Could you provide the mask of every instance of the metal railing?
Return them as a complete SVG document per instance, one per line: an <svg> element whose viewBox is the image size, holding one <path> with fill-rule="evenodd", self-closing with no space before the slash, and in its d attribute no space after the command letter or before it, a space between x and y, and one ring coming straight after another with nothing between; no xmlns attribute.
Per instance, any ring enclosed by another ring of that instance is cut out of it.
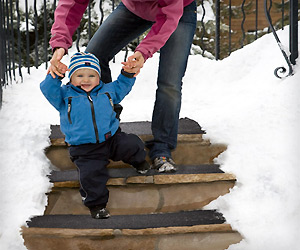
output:
<svg viewBox="0 0 300 250"><path fill-rule="evenodd" d="M287 59L291 64L295 64L298 57L298 31L299 9L298 0L239 0L196 0L198 8L198 21L192 49L192 54L199 54L217 60L227 57L234 51L252 42L268 32L273 32L276 39L276 30L281 29L286 25L290 24L290 55ZM57 0L34 0L30 7L28 0L0 0L0 105L2 101L2 88L9 83L22 81L23 77L21 68L25 67L30 74L30 67L38 67L44 62L46 69L52 53L49 44L51 27L54 20L54 11L57 4ZM95 1L91 1L83 18L80 26L73 36L78 51L80 46L85 45L105 18L121 0L100 0L99 5L95 7ZM134 41L124 49L127 57L128 50L134 50L142 36L138 41ZM104 9L104 2L108 8Z"/></svg>

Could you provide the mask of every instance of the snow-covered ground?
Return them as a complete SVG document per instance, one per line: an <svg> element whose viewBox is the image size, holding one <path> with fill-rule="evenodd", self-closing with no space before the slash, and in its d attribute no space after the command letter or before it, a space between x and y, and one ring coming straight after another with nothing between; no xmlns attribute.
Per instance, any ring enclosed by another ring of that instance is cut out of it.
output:
<svg viewBox="0 0 300 250"><path fill-rule="evenodd" d="M216 160L225 172L234 173L237 177L237 183L230 193L214 201L205 208L218 208L231 225L243 235L244 239L241 243L230 246L229 250L280 250L284 249L295 250L299 249L298 241L300 228L299 166L300 152L300 109L299 105L300 81L300 63L294 67L295 75L281 80L275 77L273 72L276 67L284 65L284 60L273 36L269 34L233 53L230 57L220 61L209 60L198 55L190 56L188 68L184 79L181 117L188 117L197 121L207 132L206 136L214 143L226 143L229 149ZM46 175L50 172L50 165L42 150L49 145L50 124L59 124L58 114L42 95L39 89L39 84L47 74L44 65L38 69L32 68L30 76L23 69L24 81L7 86L4 90L3 105L0 114L0 228L0 250L24 250L23 240L20 234L20 227L33 216L43 214L47 201L46 193L52 187ZM148 60L137 80L132 92L123 101L122 121L135 121L150 120L155 96L158 54ZM123 54L116 56L116 63L112 65L113 76L116 78L120 71ZM288 27L278 33L283 44L288 45ZM69 62L67 56L64 62Z"/></svg>

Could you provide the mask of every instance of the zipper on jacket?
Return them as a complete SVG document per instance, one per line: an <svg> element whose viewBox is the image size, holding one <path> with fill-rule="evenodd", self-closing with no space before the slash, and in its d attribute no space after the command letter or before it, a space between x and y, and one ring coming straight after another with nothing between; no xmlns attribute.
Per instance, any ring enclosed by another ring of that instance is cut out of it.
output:
<svg viewBox="0 0 300 250"><path fill-rule="evenodd" d="M90 93L86 94L88 95L88 99L90 103L92 114L93 123L96 137L96 142L99 143L99 135L97 126L96 122L95 113L93 101L90 95Z"/></svg>
<svg viewBox="0 0 300 250"><path fill-rule="evenodd" d="M72 124L71 115L71 107L72 97L68 97L68 110L67 108L68 115L68 119L70 124Z"/></svg>

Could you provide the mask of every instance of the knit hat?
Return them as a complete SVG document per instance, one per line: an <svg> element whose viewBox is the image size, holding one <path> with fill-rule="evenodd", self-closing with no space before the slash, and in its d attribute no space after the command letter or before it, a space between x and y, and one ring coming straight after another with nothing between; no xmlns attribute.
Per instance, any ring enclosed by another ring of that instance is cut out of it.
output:
<svg viewBox="0 0 300 250"><path fill-rule="evenodd" d="M76 52L71 58L69 68L70 70L68 75L70 79L71 78L72 74L79 69L86 68L91 69L95 71L99 74L99 78L101 74L101 71L98 58L96 58L96 56L90 53L80 52Z"/></svg>

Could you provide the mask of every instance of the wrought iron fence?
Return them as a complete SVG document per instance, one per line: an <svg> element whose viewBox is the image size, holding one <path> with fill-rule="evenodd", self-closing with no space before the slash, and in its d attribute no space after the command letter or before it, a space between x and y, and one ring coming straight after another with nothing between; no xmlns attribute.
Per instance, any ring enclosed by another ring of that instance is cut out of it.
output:
<svg viewBox="0 0 300 250"><path fill-rule="evenodd" d="M298 31L299 9L298 0L196 0L198 8L198 23L192 49L192 54L199 54L217 60L227 57L234 51L252 42L271 30L280 46L280 42L276 38L276 30L281 29L286 25L290 23L290 56L284 55L290 63L295 64L298 53ZM14 81L22 81L22 73L21 68L25 67L30 74L30 67L39 67L43 62L48 68L48 62L51 58L51 49L49 45L51 27L54 20L54 12L57 4L57 0L35 0L31 1L25 0L0 0L0 96L0 107L2 102L2 90L4 86ZM91 0L80 26L73 37L78 51L80 46L86 45L98 27L121 0ZM136 41L131 42L124 50L134 50L142 37Z"/></svg>

